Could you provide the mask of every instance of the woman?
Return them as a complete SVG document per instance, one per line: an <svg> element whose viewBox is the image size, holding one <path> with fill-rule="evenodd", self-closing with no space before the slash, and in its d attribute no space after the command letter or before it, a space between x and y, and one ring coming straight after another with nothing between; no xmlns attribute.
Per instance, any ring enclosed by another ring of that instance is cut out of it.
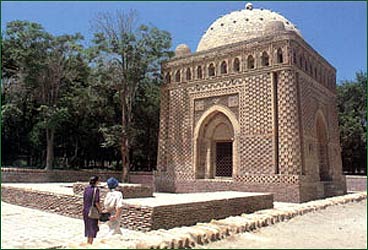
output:
<svg viewBox="0 0 368 250"><path fill-rule="evenodd" d="M122 192L114 190L119 184L118 180L112 177L107 180L107 183L109 190L104 201L104 208L105 208L107 212L111 213L111 217L107 223L109 230L108 235L121 234L120 223L120 218L122 210L123 204L123 196Z"/></svg>
<svg viewBox="0 0 368 250"><path fill-rule="evenodd" d="M92 176L90 179L89 184L90 185L85 188L83 199L83 217L85 228L85 237L87 237L87 243L92 245L93 241L93 240L96 236L98 231L99 231L98 223L98 219L93 219L88 217L88 214L93 202L92 200L94 195L94 206L99 210L97 211L101 212L100 199L100 192L98 187L97 186L99 182L99 177L97 176Z"/></svg>

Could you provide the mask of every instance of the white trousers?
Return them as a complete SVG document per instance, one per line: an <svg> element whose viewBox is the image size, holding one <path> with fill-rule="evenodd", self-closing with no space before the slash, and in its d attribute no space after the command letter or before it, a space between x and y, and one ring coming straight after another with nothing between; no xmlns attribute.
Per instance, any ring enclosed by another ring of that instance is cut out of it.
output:
<svg viewBox="0 0 368 250"><path fill-rule="evenodd" d="M112 221L108 221L107 224L109 229L108 233L108 237L109 236L117 234L122 234L120 227L120 220L116 219L118 220Z"/></svg>

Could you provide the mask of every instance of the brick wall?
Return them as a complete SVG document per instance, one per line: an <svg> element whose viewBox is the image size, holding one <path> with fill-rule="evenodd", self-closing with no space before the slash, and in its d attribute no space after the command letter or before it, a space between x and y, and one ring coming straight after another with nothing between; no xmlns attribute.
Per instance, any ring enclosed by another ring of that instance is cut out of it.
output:
<svg viewBox="0 0 368 250"><path fill-rule="evenodd" d="M301 192L298 181L286 185L283 182L282 178L274 183L263 183L259 181L249 182L229 180L214 179L180 180L173 181L169 178L164 178L162 174L155 177L156 185L156 189L159 193L160 191L178 193L210 192L217 191L230 191L253 192L266 192L273 193L275 201L292 202L302 202L314 199L316 198L304 195Z"/></svg>
<svg viewBox="0 0 368 250"><path fill-rule="evenodd" d="M31 183L54 182L75 182L79 181L84 182L89 180L92 175L96 175L100 177L102 181L106 181L109 177L114 177L121 181L122 172L118 171L113 171L81 170L77 171L73 170L54 170L30 169L8 168L1 168L1 183ZM153 185L153 176L151 172L131 172L131 183L134 183L148 185Z"/></svg>
<svg viewBox="0 0 368 250"><path fill-rule="evenodd" d="M265 194L265 195L254 197L244 197L225 200L217 200L184 204L180 205L166 206L155 207L153 211L153 222L152 229L158 229L162 228L166 229L181 226L188 226L196 224L198 222L208 222L214 219L220 219L245 213L251 213L261 209L272 208L273 206L272 194Z"/></svg>
<svg viewBox="0 0 368 250"><path fill-rule="evenodd" d="M122 183L124 184L119 184L119 186L114 190L120 191L123 193L124 199L134 198L151 197L153 196L153 187L148 185L134 184L126 184ZM89 184L86 182L84 183L74 183L73 186L73 193L77 195L81 195L82 196L85 189L85 187ZM109 190L104 183L99 186L100 190L100 196L103 200Z"/></svg>
<svg viewBox="0 0 368 250"><path fill-rule="evenodd" d="M83 201L82 196L78 195L55 194L55 193L40 191L23 189L19 188L1 186L1 200L8 203L21 206L38 209L49 212L53 212L60 215L81 219L82 215Z"/></svg>
<svg viewBox="0 0 368 250"><path fill-rule="evenodd" d="M356 176L348 175L346 176L346 180L347 190L350 191L367 191L367 176Z"/></svg>
<svg viewBox="0 0 368 250"><path fill-rule="evenodd" d="M54 213L61 215L79 219L82 219L83 200L82 195L77 194L73 195L59 194L48 192L5 186L1 186L1 200L8 203ZM138 229L144 231L146 231L151 228L151 220L152 208L143 208L139 206L135 206L124 204L121 222L121 226L133 229ZM101 204L103 204L103 199L105 196L106 190L101 190Z"/></svg>
<svg viewBox="0 0 368 250"><path fill-rule="evenodd" d="M229 199L211 200L204 202L192 202L155 206L141 206L137 204L129 204L129 202L124 203L121 221L121 225L125 228L142 231L146 231L163 228L167 229L179 226L187 226L196 224L198 222L208 222L214 219L224 218L231 216L239 215L243 213L250 213L262 209L273 208L273 199L272 194L262 194L257 196L237 197ZM65 216L81 219L82 215L83 200L81 195L65 195L6 186L2 186L1 191L1 197L2 201L13 204L55 213Z"/></svg>
<svg viewBox="0 0 368 250"><path fill-rule="evenodd" d="M243 213L251 213L263 209L273 208L273 198L272 194L259 194L256 196L250 196L246 197L242 196L230 198L231 199L222 198L201 202L192 202L155 206L143 206L125 205L122 216L122 223L124 227L129 229L145 231L161 229L168 229L176 227L189 226L194 225L199 222L208 222L214 219L221 219L226 217L239 215Z"/></svg>

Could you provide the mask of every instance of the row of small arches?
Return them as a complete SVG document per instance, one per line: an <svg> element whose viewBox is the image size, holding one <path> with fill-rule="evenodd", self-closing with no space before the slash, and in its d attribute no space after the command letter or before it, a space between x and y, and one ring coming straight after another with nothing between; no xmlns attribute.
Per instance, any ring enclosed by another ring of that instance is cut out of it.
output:
<svg viewBox="0 0 368 250"><path fill-rule="evenodd" d="M293 64L297 65L300 68L319 82L328 87L332 88L334 85L334 73L329 72L328 74L325 69L324 71L321 66L320 66L312 60L308 60L303 54L298 57L296 52L294 50L293 55Z"/></svg>
<svg viewBox="0 0 368 250"><path fill-rule="evenodd" d="M262 67L266 66L270 66L270 58L269 54L265 51L263 51L260 58L260 63ZM255 69L256 65L255 63L255 59L253 55L248 55L247 60L246 66L248 70ZM232 63L232 72L236 73L240 72L241 68L240 58L235 58ZM229 70L227 62L225 60L221 62L219 70L220 75L228 74ZM214 63L210 63L207 68L207 74L210 78L216 76L216 68ZM276 63L284 63L283 53L280 47L276 53ZM203 70L202 66L197 66L195 70L196 75L196 79L203 79L204 77ZM188 67L185 71L185 81L189 81L193 80L192 73L191 69ZM181 71L178 69L174 75L174 81L178 83L181 82L182 77L181 76ZM165 76L165 83L171 83L171 76L169 72Z"/></svg>

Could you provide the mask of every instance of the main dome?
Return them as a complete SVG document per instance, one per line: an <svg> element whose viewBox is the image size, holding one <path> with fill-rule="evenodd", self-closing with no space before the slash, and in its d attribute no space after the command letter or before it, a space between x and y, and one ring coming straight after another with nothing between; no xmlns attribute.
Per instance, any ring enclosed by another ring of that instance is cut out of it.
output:
<svg viewBox="0 0 368 250"><path fill-rule="evenodd" d="M253 9L252 4L247 4L245 9L239 11L235 11L221 17L212 23L201 39L197 48L197 52L206 50L242 41L263 36L273 32L284 31L293 31L302 36L296 26L284 17L277 13L269 10L261 9Z"/></svg>

